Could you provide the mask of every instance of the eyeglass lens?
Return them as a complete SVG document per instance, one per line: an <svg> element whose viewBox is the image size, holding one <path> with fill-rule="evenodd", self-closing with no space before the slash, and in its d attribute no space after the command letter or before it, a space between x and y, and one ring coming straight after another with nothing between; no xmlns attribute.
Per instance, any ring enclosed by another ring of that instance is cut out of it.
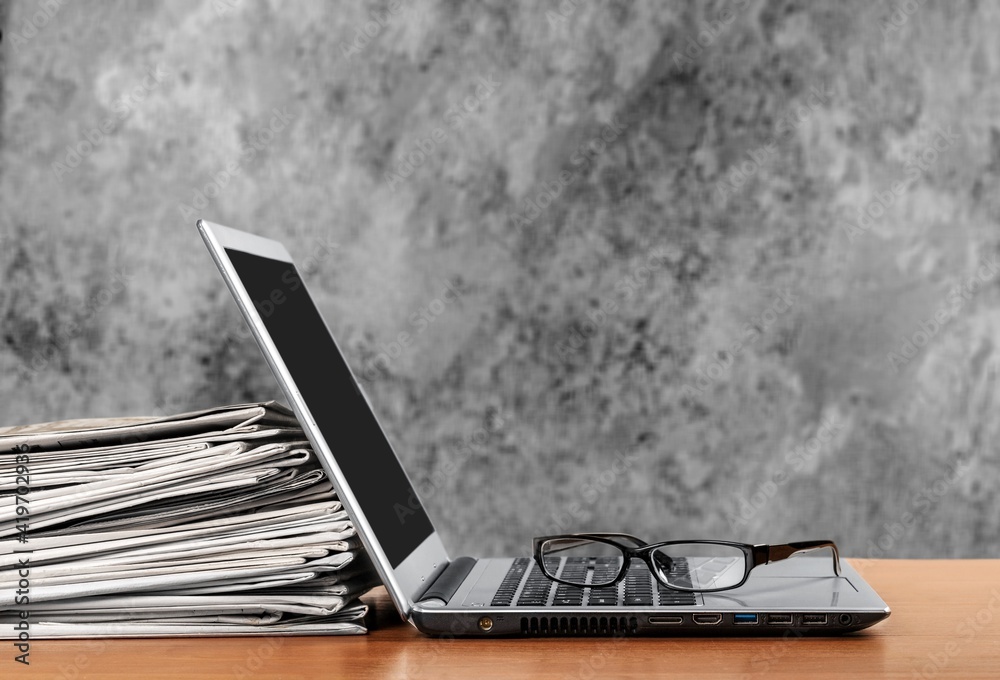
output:
<svg viewBox="0 0 1000 680"><path fill-rule="evenodd" d="M670 545L654 550L651 556L658 572L658 577L672 587L680 589L709 591L728 588L738 585L744 578L746 571L746 557L742 550L736 547L718 544L691 543ZM677 565L682 563L686 564L686 569L676 569Z"/></svg>
<svg viewBox="0 0 1000 680"><path fill-rule="evenodd" d="M733 587L743 580L746 569L746 558L742 550L736 547L717 544L690 543L670 545L654 550L651 556L659 579L671 587L682 590L710 591ZM619 575L624 554L615 546L607 543L580 538L567 538L550 539L542 544L541 553L546 572L552 577L583 586L598 586L610 584ZM563 569L557 574L561 564ZM563 563L561 557L567 558Z"/></svg>
<svg viewBox="0 0 1000 680"><path fill-rule="evenodd" d="M575 538L559 538L547 541L542 544L541 552L546 572L549 576L580 585L601 586L613 582L620 572L624 554L615 546L604 542ZM562 556L566 558L561 573L557 574Z"/></svg>

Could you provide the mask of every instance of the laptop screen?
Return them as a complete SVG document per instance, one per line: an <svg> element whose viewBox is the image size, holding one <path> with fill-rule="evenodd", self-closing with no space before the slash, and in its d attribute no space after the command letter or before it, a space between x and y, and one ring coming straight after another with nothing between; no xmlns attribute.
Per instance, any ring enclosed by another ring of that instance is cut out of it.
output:
<svg viewBox="0 0 1000 680"><path fill-rule="evenodd" d="M231 249L225 250L259 313L298 390L336 460L389 561L395 568L434 531L387 439L363 396L293 264Z"/></svg>

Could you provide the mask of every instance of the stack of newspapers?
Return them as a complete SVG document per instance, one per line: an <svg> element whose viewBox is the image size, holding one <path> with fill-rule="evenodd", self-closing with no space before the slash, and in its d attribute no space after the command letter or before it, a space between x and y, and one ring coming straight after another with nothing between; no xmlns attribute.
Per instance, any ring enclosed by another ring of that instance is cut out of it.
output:
<svg viewBox="0 0 1000 680"><path fill-rule="evenodd" d="M0 429L0 638L273 634L362 634L368 609L357 598L379 582L351 524L292 412L274 402L224 407L163 418L137 418L66 421Z"/></svg>

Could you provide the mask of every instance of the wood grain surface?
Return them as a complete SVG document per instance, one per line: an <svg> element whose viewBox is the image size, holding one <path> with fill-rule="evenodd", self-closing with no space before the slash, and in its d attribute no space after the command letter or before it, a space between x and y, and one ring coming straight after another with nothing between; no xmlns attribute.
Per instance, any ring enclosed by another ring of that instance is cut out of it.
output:
<svg viewBox="0 0 1000 680"><path fill-rule="evenodd" d="M377 606L378 628L365 637L235 638L52 641L32 641L29 668L14 662L11 646L0 661L0 677L9 680L33 678L75 679L82 678L417 678L479 680L485 678L530 677L591 679L596 677L789 678L998 678L1000 671L1000 560L856 560L852 561L892 608L892 616L867 631L841 638L791 639L755 638L733 639L552 639L440 640L428 638L401 621L381 588L367 598Z"/></svg>

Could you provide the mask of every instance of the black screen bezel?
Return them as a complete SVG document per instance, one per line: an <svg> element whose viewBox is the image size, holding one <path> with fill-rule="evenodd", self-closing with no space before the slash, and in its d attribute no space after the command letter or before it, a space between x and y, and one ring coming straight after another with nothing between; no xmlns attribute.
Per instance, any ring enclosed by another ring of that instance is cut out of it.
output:
<svg viewBox="0 0 1000 680"><path fill-rule="evenodd" d="M434 529L390 443L306 287L294 263L224 246L225 253L281 359L295 391L300 395L329 450L341 451L335 460L391 565L395 569L425 540L434 533ZM380 450L382 457L367 468L357 455L344 455L344 451L372 450ZM330 385L337 387L338 404L330 403ZM308 326L293 328L285 323L295 319ZM350 430L343 429L343 422L353 423ZM345 435L357 439L345 442Z"/></svg>

